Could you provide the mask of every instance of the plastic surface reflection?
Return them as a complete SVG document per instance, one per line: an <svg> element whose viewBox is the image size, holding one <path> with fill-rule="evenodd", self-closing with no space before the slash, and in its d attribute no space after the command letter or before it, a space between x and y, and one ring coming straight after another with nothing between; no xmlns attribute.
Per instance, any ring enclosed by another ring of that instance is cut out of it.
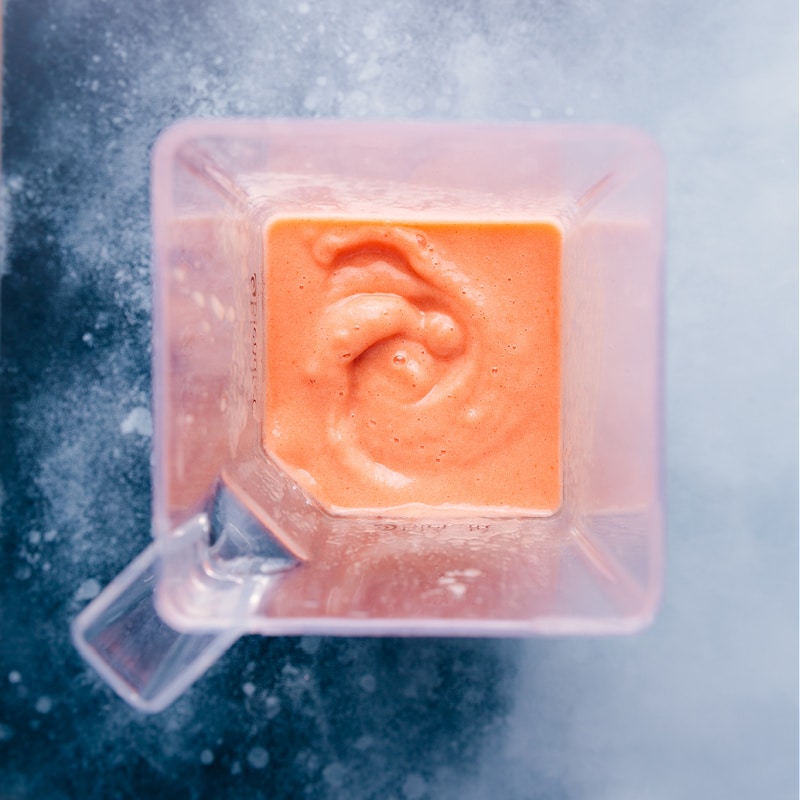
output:
<svg viewBox="0 0 800 800"><path fill-rule="evenodd" d="M541 541L537 552L529 551L510 537L505 541L495 533L493 543L486 542L486 525L453 525L462 531L454 533L436 526L426 532L410 533L398 525L396 531L387 530L364 536L351 543L341 541L328 548L318 566L312 569L298 569L283 576L280 590L265 596L262 612L268 615L291 617L319 616L359 620L406 620L407 631L419 631L420 621L439 620L454 633L453 622L473 623L490 618L511 621L524 621L534 614L546 615L553 610L558 563L557 550L551 545Z"/></svg>

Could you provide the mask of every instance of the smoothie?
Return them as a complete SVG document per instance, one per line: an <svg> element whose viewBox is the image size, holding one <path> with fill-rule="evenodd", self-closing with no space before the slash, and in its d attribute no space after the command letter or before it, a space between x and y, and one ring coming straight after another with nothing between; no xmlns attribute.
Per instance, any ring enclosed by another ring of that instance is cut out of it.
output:
<svg viewBox="0 0 800 800"><path fill-rule="evenodd" d="M265 230L266 362L266 405L262 444L306 490L331 511L380 510L401 506L445 507L483 513L552 513L560 506L562 489L561 460L560 289L563 233L554 221L463 221L277 217Z"/></svg>

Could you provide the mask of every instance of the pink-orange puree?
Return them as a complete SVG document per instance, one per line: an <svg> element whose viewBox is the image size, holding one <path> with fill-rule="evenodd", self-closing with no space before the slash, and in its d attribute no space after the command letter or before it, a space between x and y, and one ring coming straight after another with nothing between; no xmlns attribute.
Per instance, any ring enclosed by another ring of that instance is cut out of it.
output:
<svg viewBox="0 0 800 800"><path fill-rule="evenodd" d="M384 221L362 219L278 217L269 224L265 232L267 325L266 400L263 445L305 489L330 509L378 509L408 504L553 512L561 501L560 290L562 232L552 222Z"/></svg>

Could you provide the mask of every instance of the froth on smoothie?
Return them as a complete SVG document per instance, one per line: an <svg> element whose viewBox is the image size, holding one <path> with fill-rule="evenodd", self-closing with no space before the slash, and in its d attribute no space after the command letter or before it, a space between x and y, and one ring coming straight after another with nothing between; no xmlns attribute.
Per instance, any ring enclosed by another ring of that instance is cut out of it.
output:
<svg viewBox="0 0 800 800"><path fill-rule="evenodd" d="M266 388L263 446L306 491L331 510L378 509L414 504L477 508L499 512L553 513L561 503L561 285L562 231L554 222L394 221L361 219L278 217L265 230Z"/></svg>

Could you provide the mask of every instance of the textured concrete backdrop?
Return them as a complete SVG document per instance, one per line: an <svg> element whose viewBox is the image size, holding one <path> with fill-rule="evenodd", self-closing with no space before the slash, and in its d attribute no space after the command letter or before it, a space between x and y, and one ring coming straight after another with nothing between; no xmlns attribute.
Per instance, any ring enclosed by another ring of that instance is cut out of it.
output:
<svg viewBox="0 0 800 800"><path fill-rule="evenodd" d="M6 3L3 162L8 248L2 291L2 537L0 641L0 796L12 798L444 798L639 800L708 797L788 799L797 797L797 477L797 10L794 2L582 0L354 2L15 0ZM664 607L653 628L635 638L512 641L244 639L196 686L161 716L144 717L126 707L84 666L68 642L68 621L148 542L150 435L148 158L156 134L173 120L190 115L255 115L617 121L643 126L662 143L669 165L667 380L668 569Z"/></svg>

